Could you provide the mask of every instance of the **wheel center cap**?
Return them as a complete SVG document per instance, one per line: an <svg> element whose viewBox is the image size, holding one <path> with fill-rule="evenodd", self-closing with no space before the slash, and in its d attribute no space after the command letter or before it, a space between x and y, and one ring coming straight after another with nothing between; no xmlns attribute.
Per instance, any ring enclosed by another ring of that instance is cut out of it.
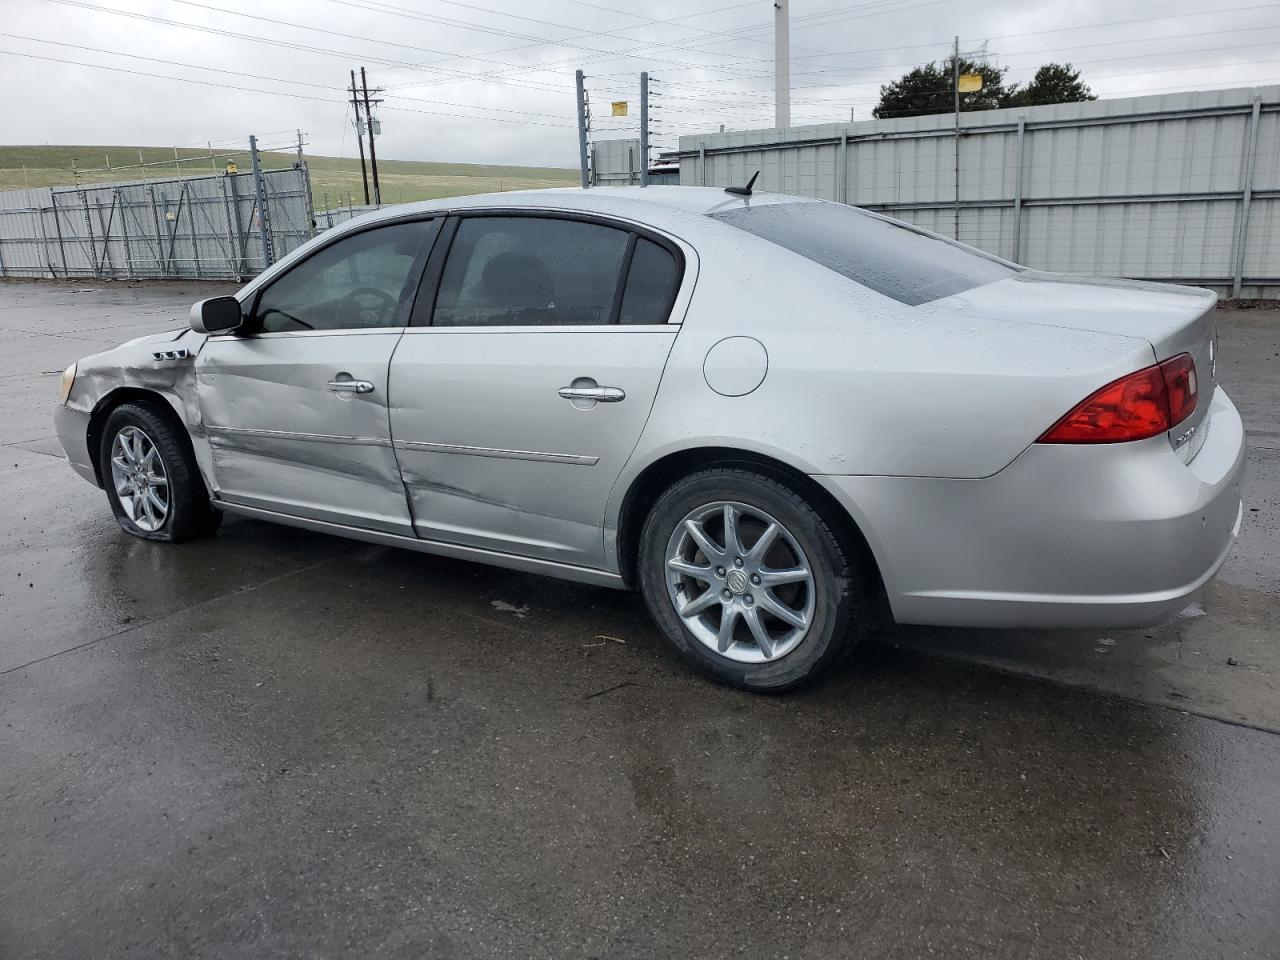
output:
<svg viewBox="0 0 1280 960"><path fill-rule="evenodd" d="M749 582L747 575L743 571L735 569L729 573L726 579L726 585L734 594L743 594L747 589Z"/></svg>

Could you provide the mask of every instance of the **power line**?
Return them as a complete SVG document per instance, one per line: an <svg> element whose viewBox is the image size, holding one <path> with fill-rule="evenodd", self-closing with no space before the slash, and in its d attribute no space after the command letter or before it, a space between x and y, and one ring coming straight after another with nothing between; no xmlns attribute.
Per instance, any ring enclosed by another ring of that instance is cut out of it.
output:
<svg viewBox="0 0 1280 960"><path fill-rule="evenodd" d="M1048 48L991 55L1003 61L1013 58L1040 56L1049 53L1058 53L1112 46L1236 33L1254 33L1260 30L1280 29L1280 24L1273 24L1166 36L1102 42L1064 47ZM894 70L913 69L933 61L897 63L866 63L793 72L793 76L823 76L871 70ZM1235 45L1225 47L1164 51L1087 61L1072 61L1072 66L1158 57L1165 57L1239 49L1246 49L1250 46L1265 46L1271 44ZM701 84L734 82L743 78L699 79ZM882 80L849 81L849 85L877 83ZM761 73L749 79L765 79L771 74ZM798 85L792 89L806 89ZM753 87L749 89L765 89L765 87Z"/></svg>
<svg viewBox="0 0 1280 960"><path fill-rule="evenodd" d="M273 82L288 83L334 92L346 92L344 88L335 87L331 85L251 73L127 53L96 47L16 34L0 32L0 36L76 49L179 67ZM402 100L454 107L556 119L562 118L562 114L539 113L515 108L491 107L481 104L473 104L424 98L401 96ZM277 131L282 133L290 131Z"/></svg>
<svg viewBox="0 0 1280 960"><path fill-rule="evenodd" d="M992 35L979 38L986 40L997 40L1018 39L1049 34L1101 28L1203 16L1268 9L1280 7L1280 3L1268 3L1248 6L1199 11L1186 13L1171 13L1158 16L1086 24L1013 34ZM924 47L933 47L949 44L951 40L943 39L930 42L901 47L872 48L860 50L832 52L796 57L792 59L815 59L821 57L842 56L852 54ZM976 42L977 38L962 41L966 44ZM766 62L771 58L762 58L762 62Z"/></svg>
<svg viewBox="0 0 1280 960"><path fill-rule="evenodd" d="M170 0L172 3L276 25L289 27L327 35L375 43L416 52L433 54L453 60L464 59L510 68L542 70L547 68L536 65L515 64L509 61L492 59L485 55L477 54L460 55L447 51L368 36L234 10L193 0ZM462 21L453 21L453 25L460 25L470 30L535 41L539 44L556 43L610 58L620 56L617 52L546 38L535 37ZM687 61L669 61L662 61L674 66L695 67L702 69L728 69L718 65L693 64ZM419 19L427 19L437 23L445 23L449 19L419 15ZM361 6L353 0L327 0L349 6ZM897 0L880 0L880 2L897 2ZM728 54L712 54L723 56Z"/></svg>
<svg viewBox="0 0 1280 960"><path fill-rule="evenodd" d="M325 0L330 3L405 18L448 25L461 25L471 30L517 37L534 41L523 45L485 52L485 56L550 45L573 46L595 52L606 52L580 46L571 42L584 37L615 37L624 30L636 29L639 25L607 30L584 30L569 24L516 14L455 0L436 0L441 3L509 18L572 31L569 36L556 38L525 37L508 31L477 25L469 21L461 21L429 14L375 0ZM695 49L673 41L649 41L647 45L680 50ZM667 20L646 20L651 24L669 24L685 18L672 18ZM698 51L713 55L745 59L736 55L711 51ZM460 54L450 59L470 59L469 55ZM705 33L713 33L708 30L700 30Z"/></svg>
<svg viewBox="0 0 1280 960"><path fill-rule="evenodd" d="M402 61L365 53L356 53L294 42L255 36L241 32L233 31L86 3L81 0L46 0L49 2L119 16L235 39L276 47L341 58L345 61L355 58L370 62L416 70L425 70L443 74L451 80L485 80L489 82L532 89L540 89L563 93L564 86L540 81L517 81L487 78L482 75L435 67L431 65Z"/></svg>
<svg viewBox="0 0 1280 960"><path fill-rule="evenodd" d="M475 75L478 79L508 76L513 71L549 71L573 66L577 67L612 59L640 59L652 49L653 44L642 42L640 46L620 51L613 51L602 55L566 59L558 61L544 61L530 65L514 65L511 70L489 72ZM913 9L917 7L935 5L948 0L920 0L905 7L897 6L909 0L875 0L871 3L843 9L857 11L872 7L879 8L869 13L847 13L844 19L852 19L861 16L871 16L902 9ZM719 39L737 39L744 30L758 30L757 26L720 31L698 43L715 42ZM691 69L712 70L732 74L727 79L735 79L732 75L737 65L697 65Z"/></svg>
<svg viewBox="0 0 1280 960"><path fill-rule="evenodd" d="M159 79L244 92L278 96L336 105L341 101L331 98L218 83L211 81L165 75L116 67L0 49L0 55L14 56L43 61L103 70L155 79ZM458 119L496 121L506 123L518 123L531 126L568 127L566 123L557 124L533 121L450 113L401 107L388 106L384 109Z"/></svg>

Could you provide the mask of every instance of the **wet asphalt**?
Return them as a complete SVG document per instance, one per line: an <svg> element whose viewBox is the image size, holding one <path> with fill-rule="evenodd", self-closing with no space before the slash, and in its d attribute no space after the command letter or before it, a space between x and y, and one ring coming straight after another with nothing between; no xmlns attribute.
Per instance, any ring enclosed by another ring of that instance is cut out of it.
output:
<svg viewBox="0 0 1280 960"><path fill-rule="evenodd" d="M732 692L692 677L666 652L638 597L229 518L216 539L168 548L132 540L117 529L103 496L62 463L50 420L58 372L77 357L170 325L209 285L0 283L0 946L0 958L157 957L1280 957L1280 310L1222 310L1219 376L1243 411L1251 441L1243 534L1218 583L1174 623L1148 631L1018 632L892 628L825 685L781 699Z"/></svg>

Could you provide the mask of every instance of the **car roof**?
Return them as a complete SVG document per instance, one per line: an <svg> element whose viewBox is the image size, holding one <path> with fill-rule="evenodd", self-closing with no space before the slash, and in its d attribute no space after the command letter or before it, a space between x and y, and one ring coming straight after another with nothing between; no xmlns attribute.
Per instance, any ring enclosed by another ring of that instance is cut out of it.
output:
<svg viewBox="0 0 1280 960"><path fill-rule="evenodd" d="M748 198L725 193L722 188L685 186L559 188L503 192L450 198L389 206L349 222L363 225L387 219L422 213L497 207L504 208L526 207L611 215L645 222L654 217L711 214L752 205L817 202L810 199L779 194L757 193Z"/></svg>

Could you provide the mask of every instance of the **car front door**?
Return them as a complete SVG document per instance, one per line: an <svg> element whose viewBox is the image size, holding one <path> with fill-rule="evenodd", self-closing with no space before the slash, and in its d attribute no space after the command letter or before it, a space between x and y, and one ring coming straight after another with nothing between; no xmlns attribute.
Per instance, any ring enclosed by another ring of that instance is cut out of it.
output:
<svg viewBox="0 0 1280 960"><path fill-rule="evenodd" d="M678 327L671 320L685 270L685 255L676 243L623 225L547 214L476 214L449 221L442 235L422 288L435 287L434 303L422 296L391 363L392 432L419 537L581 566L600 567L603 561L603 519L609 493L634 448L648 416Z"/></svg>
<svg viewBox="0 0 1280 960"><path fill-rule="evenodd" d="M295 516L409 535L414 532L391 440L387 408L387 367L411 310L425 256L440 227L437 220L419 220L377 226L339 238L276 277L254 297L244 329L208 339L196 362L198 400L212 451L214 478L220 499Z"/></svg>

